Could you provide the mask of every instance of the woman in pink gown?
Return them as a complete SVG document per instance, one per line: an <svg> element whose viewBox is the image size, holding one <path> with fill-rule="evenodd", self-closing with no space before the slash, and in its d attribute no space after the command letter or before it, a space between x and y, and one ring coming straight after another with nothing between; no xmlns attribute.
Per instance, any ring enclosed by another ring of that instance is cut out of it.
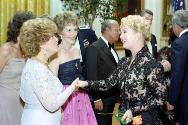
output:
<svg viewBox="0 0 188 125"><path fill-rule="evenodd" d="M58 55L58 59L60 63L58 72L55 72L58 74L58 78L59 78L63 85L63 90L66 90L67 88L74 79L78 77L83 80L81 73L80 54L80 50L78 49L74 46L75 44L78 31L78 21L77 17L74 13L70 12L64 12L64 13L56 15L57 16L53 19L57 25L59 30L59 34L61 35L62 42L59 47ZM75 92L68 98L68 101L64 104L62 108L63 112L63 118L61 124L62 125L97 125L97 123L90 101L88 95L85 91L81 90L79 90Z"/></svg>

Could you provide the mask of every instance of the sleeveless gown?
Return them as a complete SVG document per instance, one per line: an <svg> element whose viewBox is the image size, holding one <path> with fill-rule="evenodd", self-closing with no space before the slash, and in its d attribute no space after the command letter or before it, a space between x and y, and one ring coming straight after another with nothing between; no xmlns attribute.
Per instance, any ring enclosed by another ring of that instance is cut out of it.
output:
<svg viewBox="0 0 188 125"><path fill-rule="evenodd" d="M0 124L3 125L20 125L21 123L21 114L23 109L22 105L20 101L19 95L20 83L20 79L23 68L25 64L25 59L19 58L11 58L0 73Z"/></svg>
<svg viewBox="0 0 188 125"><path fill-rule="evenodd" d="M97 123L92 107L87 93L83 90L79 90L75 92L74 92L68 99L66 103L62 106L63 114L63 118L61 124L62 125L97 125ZM63 85L63 88L61 89L65 90L72 82L74 80L78 77L83 80L83 78L81 74L81 68L80 59L76 59L64 63L59 66L58 76Z"/></svg>

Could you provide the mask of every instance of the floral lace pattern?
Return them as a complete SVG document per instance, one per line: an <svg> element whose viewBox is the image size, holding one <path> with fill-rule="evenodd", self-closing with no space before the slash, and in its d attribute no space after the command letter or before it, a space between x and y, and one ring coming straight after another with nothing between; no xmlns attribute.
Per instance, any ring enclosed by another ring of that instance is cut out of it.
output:
<svg viewBox="0 0 188 125"><path fill-rule="evenodd" d="M165 78L164 78L162 65L155 60L151 55L148 50L147 47L143 47L137 54L135 58L135 59L130 66L129 66L131 59L129 58L122 58L120 62L119 61L118 66L116 69L111 75L110 77L105 80L95 81L88 81L89 83L88 89L91 89L103 91L107 90L115 86L118 86L120 90L120 94L122 103L126 103L123 105L126 105L126 109L131 109L133 113L143 111L151 110L163 104L166 99L167 95L166 84Z"/></svg>
<svg viewBox="0 0 188 125"><path fill-rule="evenodd" d="M37 106L42 108L43 107L47 110L51 112L53 112L59 109L60 107L67 99L74 90L74 88L75 87L71 86L64 91L62 91L62 84L57 77L52 74L52 73L46 66L35 60L29 59L26 64L26 65L22 74L21 81L21 86L20 93L21 97L24 101L27 104L32 106L33 105Z"/></svg>

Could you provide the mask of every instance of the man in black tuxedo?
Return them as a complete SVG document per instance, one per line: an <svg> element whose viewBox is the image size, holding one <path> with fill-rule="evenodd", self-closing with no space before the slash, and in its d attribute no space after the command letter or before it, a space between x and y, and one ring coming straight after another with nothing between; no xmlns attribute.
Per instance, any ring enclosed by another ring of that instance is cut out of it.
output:
<svg viewBox="0 0 188 125"><path fill-rule="evenodd" d="M80 27L78 33L77 37L78 37L76 42L75 45L79 50L80 48L81 56L81 61L82 69L82 73L85 79L86 77L86 51L89 45L90 45L98 39L95 33L95 31L94 31L89 27Z"/></svg>
<svg viewBox="0 0 188 125"><path fill-rule="evenodd" d="M155 58L157 58L157 43L156 36L153 34L151 34L151 39L150 43L149 41L147 45L150 52L153 56ZM151 28L153 17L153 12L147 9L145 9L140 12L140 16L144 17L148 22ZM131 52L129 50L125 50L125 55L126 57L130 57L131 56Z"/></svg>
<svg viewBox="0 0 188 125"><path fill-rule="evenodd" d="M86 62L87 80L103 80L109 77L112 72L113 72L117 65L119 58L115 50L112 46L113 43L118 40L119 36L119 25L117 21L113 20L107 20L102 23L101 30L102 36L95 42L88 47L86 55ZM103 92L93 91L89 93L91 94L94 104L94 109L96 116L97 121L99 125L111 125L112 123L112 115L116 101L119 96L119 93L117 89L111 89L111 90Z"/></svg>
<svg viewBox="0 0 188 125"><path fill-rule="evenodd" d="M173 30L175 34L178 38L172 43L171 48L171 62L172 66L171 71L171 82L170 87L169 100L168 98L169 103L166 107L170 110L176 109L180 124L181 125L188 125L188 79L188 10L178 10L180 11L176 11L172 18L172 22Z"/></svg>

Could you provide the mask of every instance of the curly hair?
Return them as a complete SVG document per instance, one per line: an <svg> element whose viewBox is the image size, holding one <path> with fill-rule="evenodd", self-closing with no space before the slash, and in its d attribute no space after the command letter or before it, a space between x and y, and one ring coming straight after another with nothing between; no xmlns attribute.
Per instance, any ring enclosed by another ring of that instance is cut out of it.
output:
<svg viewBox="0 0 188 125"><path fill-rule="evenodd" d="M30 19L33 19L35 17L32 12L25 12L19 11L21 12L17 12L14 16L13 18L8 24L7 38L6 42L10 42L17 43L17 38L19 35L20 29L24 22Z"/></svg>
<svg viewBox="0 0 188 125"><path fill-rule="evenodd" d="M58 28L59 32L61 32L64 28L66 26L72 24L77 26L77 28L79 24L78 23L78 18L75 13L74 13L70 11L65 11L62 13L58 14L54 17L54 21L56 24Z"/></svg>
<svg viewBox="0 0 188 125"><path fill-rule="evenodd" d="M22 27L20 31L20 36L19 34L21 48L24 53L26 57L30 57L35 56L40 52L40 45L48 41L50 37L56 34L57 32L57 27L55 23L53 21L46 18L35 18L37 19L32 19L25 22Z"/></svg>
<svg viewBox="0 0 188 125"><path fill-rule="evenodd" d="M139 32L143 34L144 35L145 43L145 44L150 41L151 37L150 28L148 23L145 19L145 18L138 15L130 15L121 19L121 23L120 27L122 27L127 26L131 28L137 32Z"/></svg>

